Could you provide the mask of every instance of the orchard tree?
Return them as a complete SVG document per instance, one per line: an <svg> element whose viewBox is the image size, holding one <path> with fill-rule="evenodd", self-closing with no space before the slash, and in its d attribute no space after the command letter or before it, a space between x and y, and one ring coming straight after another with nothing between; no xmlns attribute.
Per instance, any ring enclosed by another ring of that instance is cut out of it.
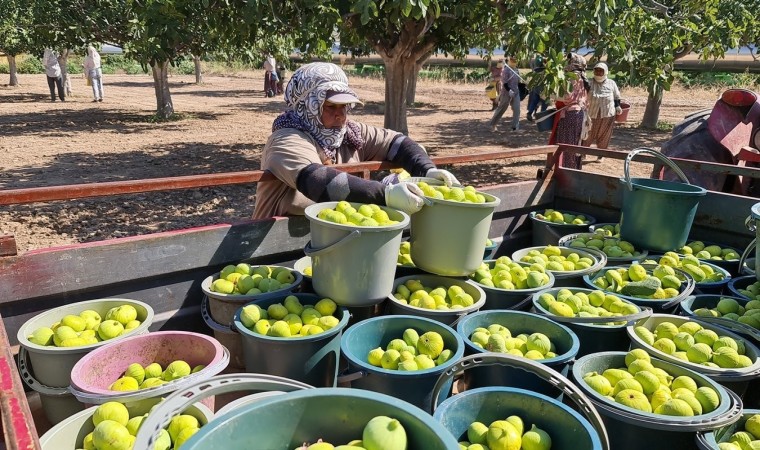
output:
<svg viewBox="0 0 760 450"><path fill-rule="evenodd" d="M9 86L18 86L16 58L21 53L29 52L32 46L30 34L31 14L29 3L19 0L0 0L0 51L6 54L9 67L9 75L10 75Z"/></svg>
<svg viewBox="0 0 760 450"><path fill-rule="evenodd" d="M341 45L346 49L354 49L366 52L369 48L382 58L385 66L385 108L384 127L408 133L407 106L413 98L418 74L423 64L437 49L461 56L467 55L469 48L496 42L502 31L496 24L497 12L492 3L474 0L386 0L381 2L372 0L344 0L337 3L343 17L339 27Z"/></svg>

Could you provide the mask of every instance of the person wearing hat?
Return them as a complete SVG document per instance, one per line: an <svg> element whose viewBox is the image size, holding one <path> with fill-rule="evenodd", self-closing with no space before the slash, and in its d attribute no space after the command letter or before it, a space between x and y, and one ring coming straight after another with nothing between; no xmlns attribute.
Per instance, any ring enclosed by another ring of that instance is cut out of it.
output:
<svg viewBox="0 0 760 450"><path fill-rule="evenodd" d="M622 113L620 102L620 91L615 81L608 78L608 67L604 62L599 62L594 67L594 76L590 83L588 107L587 111L591 120L591 127L587 137L583 140L582 145L588 147L595 143L597 148L604 149L608 148L615 123L615 115Z"/></svg>
<svg viewBox="0 0 760 450"><path fill-rule="evenodd" d="M555 115L555 124L548 144L561 144L580 145L582 140L586 138L590 124L586 112L590 85L585 75L586 67L586 61L584 57L576 53L568 53L566 60L565 71L571 80L570 88L565 96L557 100L558 111ZM582 164L582 155L572 152L563 152L559 158L559 166L581 170Z"/></svg>
<svg viewBox="0 0 760 450"><path fill-rule="evenodd" d="M388 160L401 166L413 176L434 178L442 181L447 185L458 184L457 179L450 172L436 168L422 146L403 134L387 129L370 126L350 119L348 114L354 106L362 103L348 84L348 80L343 70L335 64L318 62L305 65L294 72L285 90L284 97L287 108L273 123L272 132L261 155L261 169L272 173L276 180L258 182L253 219L287 215L303 215L306 207L317 202L348 200L355 202L385 205L411 214L421 209L424 203L422 191L413 183L385 184L379 181L368 180L342 172L330 166L338 164Z"/></svg>

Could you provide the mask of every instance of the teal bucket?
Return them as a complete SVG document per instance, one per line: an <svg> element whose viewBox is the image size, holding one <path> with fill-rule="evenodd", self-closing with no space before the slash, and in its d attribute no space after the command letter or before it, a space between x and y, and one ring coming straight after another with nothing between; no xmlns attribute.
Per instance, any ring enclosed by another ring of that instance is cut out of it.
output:
<svg viewBox="0 0 760 450"><path fill-rule="evenodd" d="M655 314L631 325L626 329L631 341L631 348L642 348L652 356L699 373L717 382L741 396L745 394L750 382L760 377L760 349L746 339L732 332L722 328L714 324L705 322L693 317L688 317L660 314ZM679 327L684 323L689 321L696 322L704 328L714 331L720 336L726 336L745 343L745 354L754 362L751 366L740 369L722 369L710 367L682 360L672 355L663 352L654 347L647 344L638 336L634 330L636 326L642 326L653 332L659 324L668 321Z"/></svg>
<svg viewBox="0 0 760 450"><path fill-rule="evenodd" d="M406 430L409 449L444 450L459 450L457 442L443 427L424 411L404 401L382 394L355 389L335 388L301 389L297 390L286 386L289 391L280 395L268 396L216 417L182 445L182 450L201 450L214 449L237 450L257 449L272 450L291 450L300 446L305 442L314 443L319 439L339 445L361 438L364 426L374 417L383 415L397 419ZM195 399L196 395L188 395L189 391L174 393L143 422L135 442L135 448L150 448L159 430L181 406ZM272 390L282 390L279 385L290 380L273 378L265 384L258 382L230 382L207 389L196 388L194 393L206 396L206 389L212 395L242 389L260 389L265 386ZM247 376L255 380L259 375Z"/></svg>
<svg viewBox="0 0 760 450"><path fill-rule="evenodd" d="M549 288L553 286L555 282L555 278L552 272L545 272L549 278L549 282L545 285L535 288L518 289L510 290L487 286L472 280L475 284L483 290L485 294L485 303L479 310L507 310L528 311L531 306L531 301L532 295L540 290ZM483 262L487 264L492 268L497 260L487 260ZM524 267L528 267L528 264L516 262Z"/></svg>
<svg viewBox="0 0 760 450"><path fill-rule="evenodd" d="M665 252L683 247L686 243L698 206L700 198L707 194L704 188L690 184L684 173L669 159L657 151L644 148L639 148L630 152L625 160L624 171L625 177L619 181L624 185L620 234L622 239L632 243L637 248ZM629 171L630 162L638 153L648 153L663 161L685 182L683 183L645 178L631 178Z"/></svg>
<svg viewBox="0 0 760 450"><path fill-rule="evenodd" d="M626 351L630 346L630 340L626 332L626 328L629 322L647 317L652 313L651 309L641 307L634 305L639 310L634 314L616 317L592 317L588 318L578 317L563 317L555 315L546 309L539 303L539 299L542 294L548 293L556 297L557 293L564 288L553 288L540 291L531 296L533 311L554 321L562 323L575 333L579 340L580 345L577 357L604 351ZM616 321L623 321L626 323L619 325L602 325L606 322L610 322L610 318ZM593 289L571 288L572 293L580 292L589 293ZM621 300L626 303L632 303L625 300Z"/></svg>
<svg viewBox="0 0 760 450"><path fill-rule="evenodd" d="M462 392L446 400L434 409L434 416L459 440L466 440L466 428L475 420L488 423L494 420L503 420L511 414L520 415L525 421L525 431L529 430L532 423L549 432L553 440L552 449L602 449L607 450L611 449L607 432L601 417L586 395L574 384L563 375L538 362L505 354L485 353L464 357L442 374L435 386L433 398L437 398L441 387L446 385L457 374L479 368L495 366L507 367L528 372L552 384L556 392L562 392L563 403L547 396L523 389L508 387L493 387L479 388Z"/></svg>
<svg viewBox="0 0 760 450"><path fill-rule="evenodd" d="M718 446L719 443L729 442L728 440L734 432L743 430L746 422L751 416L760 414L760 410L756 409L744 409L741 416L737 422L715 430L697 433L696 443L699 450L721 450Z"/></svg>
<svg viewBox="0 0 760 450"><path fill-rule="evenodd" d="M457 332L466 345L466 355L490 353L476 346L469 338L475 329L481 327L486 328L492 324L499 324L508 328L513 336L524 333L529 334L537 332L545 334L556 347L556 357L537 361L542 364L564 375L568 373L570 365L578 353L580 343L576 335L568 328L539 315L519 311L497 310L478 312L464 317L457 325ZM490 366L476 368L465 372L463 382L467 389L491 386L507 386L525 389L546 395L556 395L556 388L549 383L532 373L510 367Z"/></svg>
<svg viewBox="0 0 760 450"><path fill-rule="evenodd" d="M377 317L359 322L346 330L343 334L341 345L342 352L348 362L348 374L341 377L341 380L350 381L352 388L362 389L386 394L406 401L420 408L426 408L430 405L432 388L441 373L456 362L464 353L464 344L460 336L451 328L437 321L421 317L402 315ZM429 331L437 332L443 337L445 349L450 349L455 353L448 361L433 368L409 372L386 369L369 364L366 357L370 351L378 347L385 349L391 340L402 337L403 333L408 328L414 328L420 335ZM452 383L445 389L447 393L451 392Z"/></svg>
<svg viewBox="0 0 760 450"><path fill-rule="evenodd" d="M235 313L234 326L241 338L246 371L253 373L262 373L292 379L317 387L334 387L337 383L338 368L340 357L340 344L342 333L348 323L350 315L346 308L339 307L336 311L336 317L340 318L339 324L329 330L319 334L300 337L275 337L258 334L245 327L240 318L242 308ZM314 304L322 298L314 294L295 293L290 295L297 297L302 304ZM253 302L253 303L265 309L272 304L281 303L286 296Z"/></svg>
<svg viewBox="0 0 760 450"><path fill-rule="evenodd" d="M583 375L590 372L603 373L605 369L625 367L625 352L603 352L582 357L575 362L572 369L572 375L578 386L590 399L603 418L610 440L611 448L617 450L691 450L695 448L695 433L719 428L735 422L741 414L742 406L741 400L737 396L709 378L691 370L655 358L651 358L652 365L666 371L674 377L685 375L693 378L699 387L708 386L715 390L720 397L720 404L716 410L699 416L687 417L658 415L637 410L612 401L593 390L582 379Z"/></svg>

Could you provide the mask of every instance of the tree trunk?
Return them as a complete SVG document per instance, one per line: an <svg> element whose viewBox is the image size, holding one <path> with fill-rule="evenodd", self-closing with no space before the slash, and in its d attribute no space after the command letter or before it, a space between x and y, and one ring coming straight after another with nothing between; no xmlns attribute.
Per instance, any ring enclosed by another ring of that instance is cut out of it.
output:
<svg viewBox="0 0 760 450"><path fill-rule="evenodd" d="M202 72L201 65L201 60L199 56L195 55L193 55L194 64L195 68L195 72L196 84L202 84L203 82Z"/></svg>
<svg viewBox="0 0 760 450"><path fill-rule="evenodd" d="M15 55L7 55L7 59L8 61L10 78L9 85L12 86L18 86L17 68L16 63Z"/></svg>
<svg viewBox="0 0 760 450"><path fill-rule="evenodd" d="M659 119L660 108L663 97L663 89L658 86L651 88L649 93L645 110L641 125L642 128L656 129Z"/></svg>
<svg viewBox="0 0 760 450"><path fill-rule="evenodd" d="M156 114L159 119L168 119L174 114L174 110L168 83L168 75L169 61L157 61L152 64L152 70L154 81L154 86L157 103L157 109Z"/></svg>
<svg viewBox="0 0 760 450"><path fill-rule="evenodd" d="M70 51L69 49L64 49L58 58L59 63L61 70L62 84L64 87L64 97L69 97L72 95L72 91L70 78L67 69L67 62Z"/></svg>
<svg viewBox="0 0 760 450"><path fill-rule="evenodd" d="M407 114L407 103L408 83L415 70L415 60L401 57L384 57L386 73L385 80L385 100L384 127L390 129L400 132L404 134L408 134Z"/></svg>
<svg viewBox="0 0 760 450"><path fill-rule="evenodd" d="M410 77L407 82L406 104L409 108L413 106L415 102L416 92L416 87L419 75L419 71L420 72L424 64L428 61L432 54L432 52L429 52L421 57L416 63L413 71L410 75Z"/></svg>

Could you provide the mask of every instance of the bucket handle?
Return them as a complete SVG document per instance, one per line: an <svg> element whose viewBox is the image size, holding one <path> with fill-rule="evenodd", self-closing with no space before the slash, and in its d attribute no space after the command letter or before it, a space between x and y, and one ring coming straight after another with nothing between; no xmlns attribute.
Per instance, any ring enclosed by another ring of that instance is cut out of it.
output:
<svg viewBox="0 0 760 450"><path fill-rule="evenodd" d="M356 380L363 378L369 375L369 373L363 370L357 370L359 371L345 373L337 377L337 384L342 384L349 383Z"/></svg>
<svg viewBox="0 0 760 450"><path fill-rule="evenodd" d="M570 399L571 399L596 430L602 442L603 449L611 450L608 435L602 419L591 402L585 394L568 379L556 371L542 364L526 359L504 354L495 354L477 354L465 357L461 359L451 366L440 375L432 391L431 406L430 410L434 412L438 403L438 399L443 388L458 372L468 370L472 368L499 365L517 368L535 374L561 391Z"/></svg>
<svg viewBox="0 0 760 450"><path fill-rule="evenodd" d="M641 153L647 153L659 159L672 169L685 184L690 184L689 180L682 170L669 158L661 153L650 148L640 147L631 151L626 157L624 165L624 170L625 182L630 192L633 188L630 177L630 162L632 161L633 157Z"/></svg>
<svg viewBox="0 0 760 450"><path fill-rule="evenodd" d="M19 348L18 358L19 364L19 371L25 383L35 391L46 396L61 396L70 395L69 386L63 387L52 387L45 385L40 382L31 374L28 350L23 346Z"/></svg>
<svg viewBox="0 0 760 450"><path fill-rule="evenodd" d="M268 391L281 391L288 392L305 389L314 389L310 385L286 378L263 374L229 374L214 377L194 384L182 390L175 391L156 406L154 410L146 417L139 429L134 444L134 448L141 449L153 448L161 430L168 425L172 417L182 413L187 407L206 398L216 395L245 390Z"/></svg>
<svg viewBox="0 0 760 450"><path fill-rule="evenodd" d="M747 259L752 252L754 251L757 245L757 238L754 238L747 247L742 254L739 260L739 269L740 273L743 269ZM750 227L749 223L747 226L751 231L755 231L754 220Z"/></svg>
<svg viewBox="0 0 760 450"><path fill-rule="evenodd" d="M325 253L328 253L342 246L343 246L361 236L361 231L357 229L353 229L350 233L334 243L318 248L313 247L311 241L308 242L304 248L304 252L307 256L312 257L318 256Z"/></svg>
<svg viewBox="0 0 760 450"><path fill-rule="evenodd" d="M209 302L208 296L204 295L201 302L201 314L204 321L206 325L214 331L218 331L224 333L236 333L237 331L234 327L234 322L231 326L226 326L219 323L210 315L209 306L208 304Z"/></svg>

